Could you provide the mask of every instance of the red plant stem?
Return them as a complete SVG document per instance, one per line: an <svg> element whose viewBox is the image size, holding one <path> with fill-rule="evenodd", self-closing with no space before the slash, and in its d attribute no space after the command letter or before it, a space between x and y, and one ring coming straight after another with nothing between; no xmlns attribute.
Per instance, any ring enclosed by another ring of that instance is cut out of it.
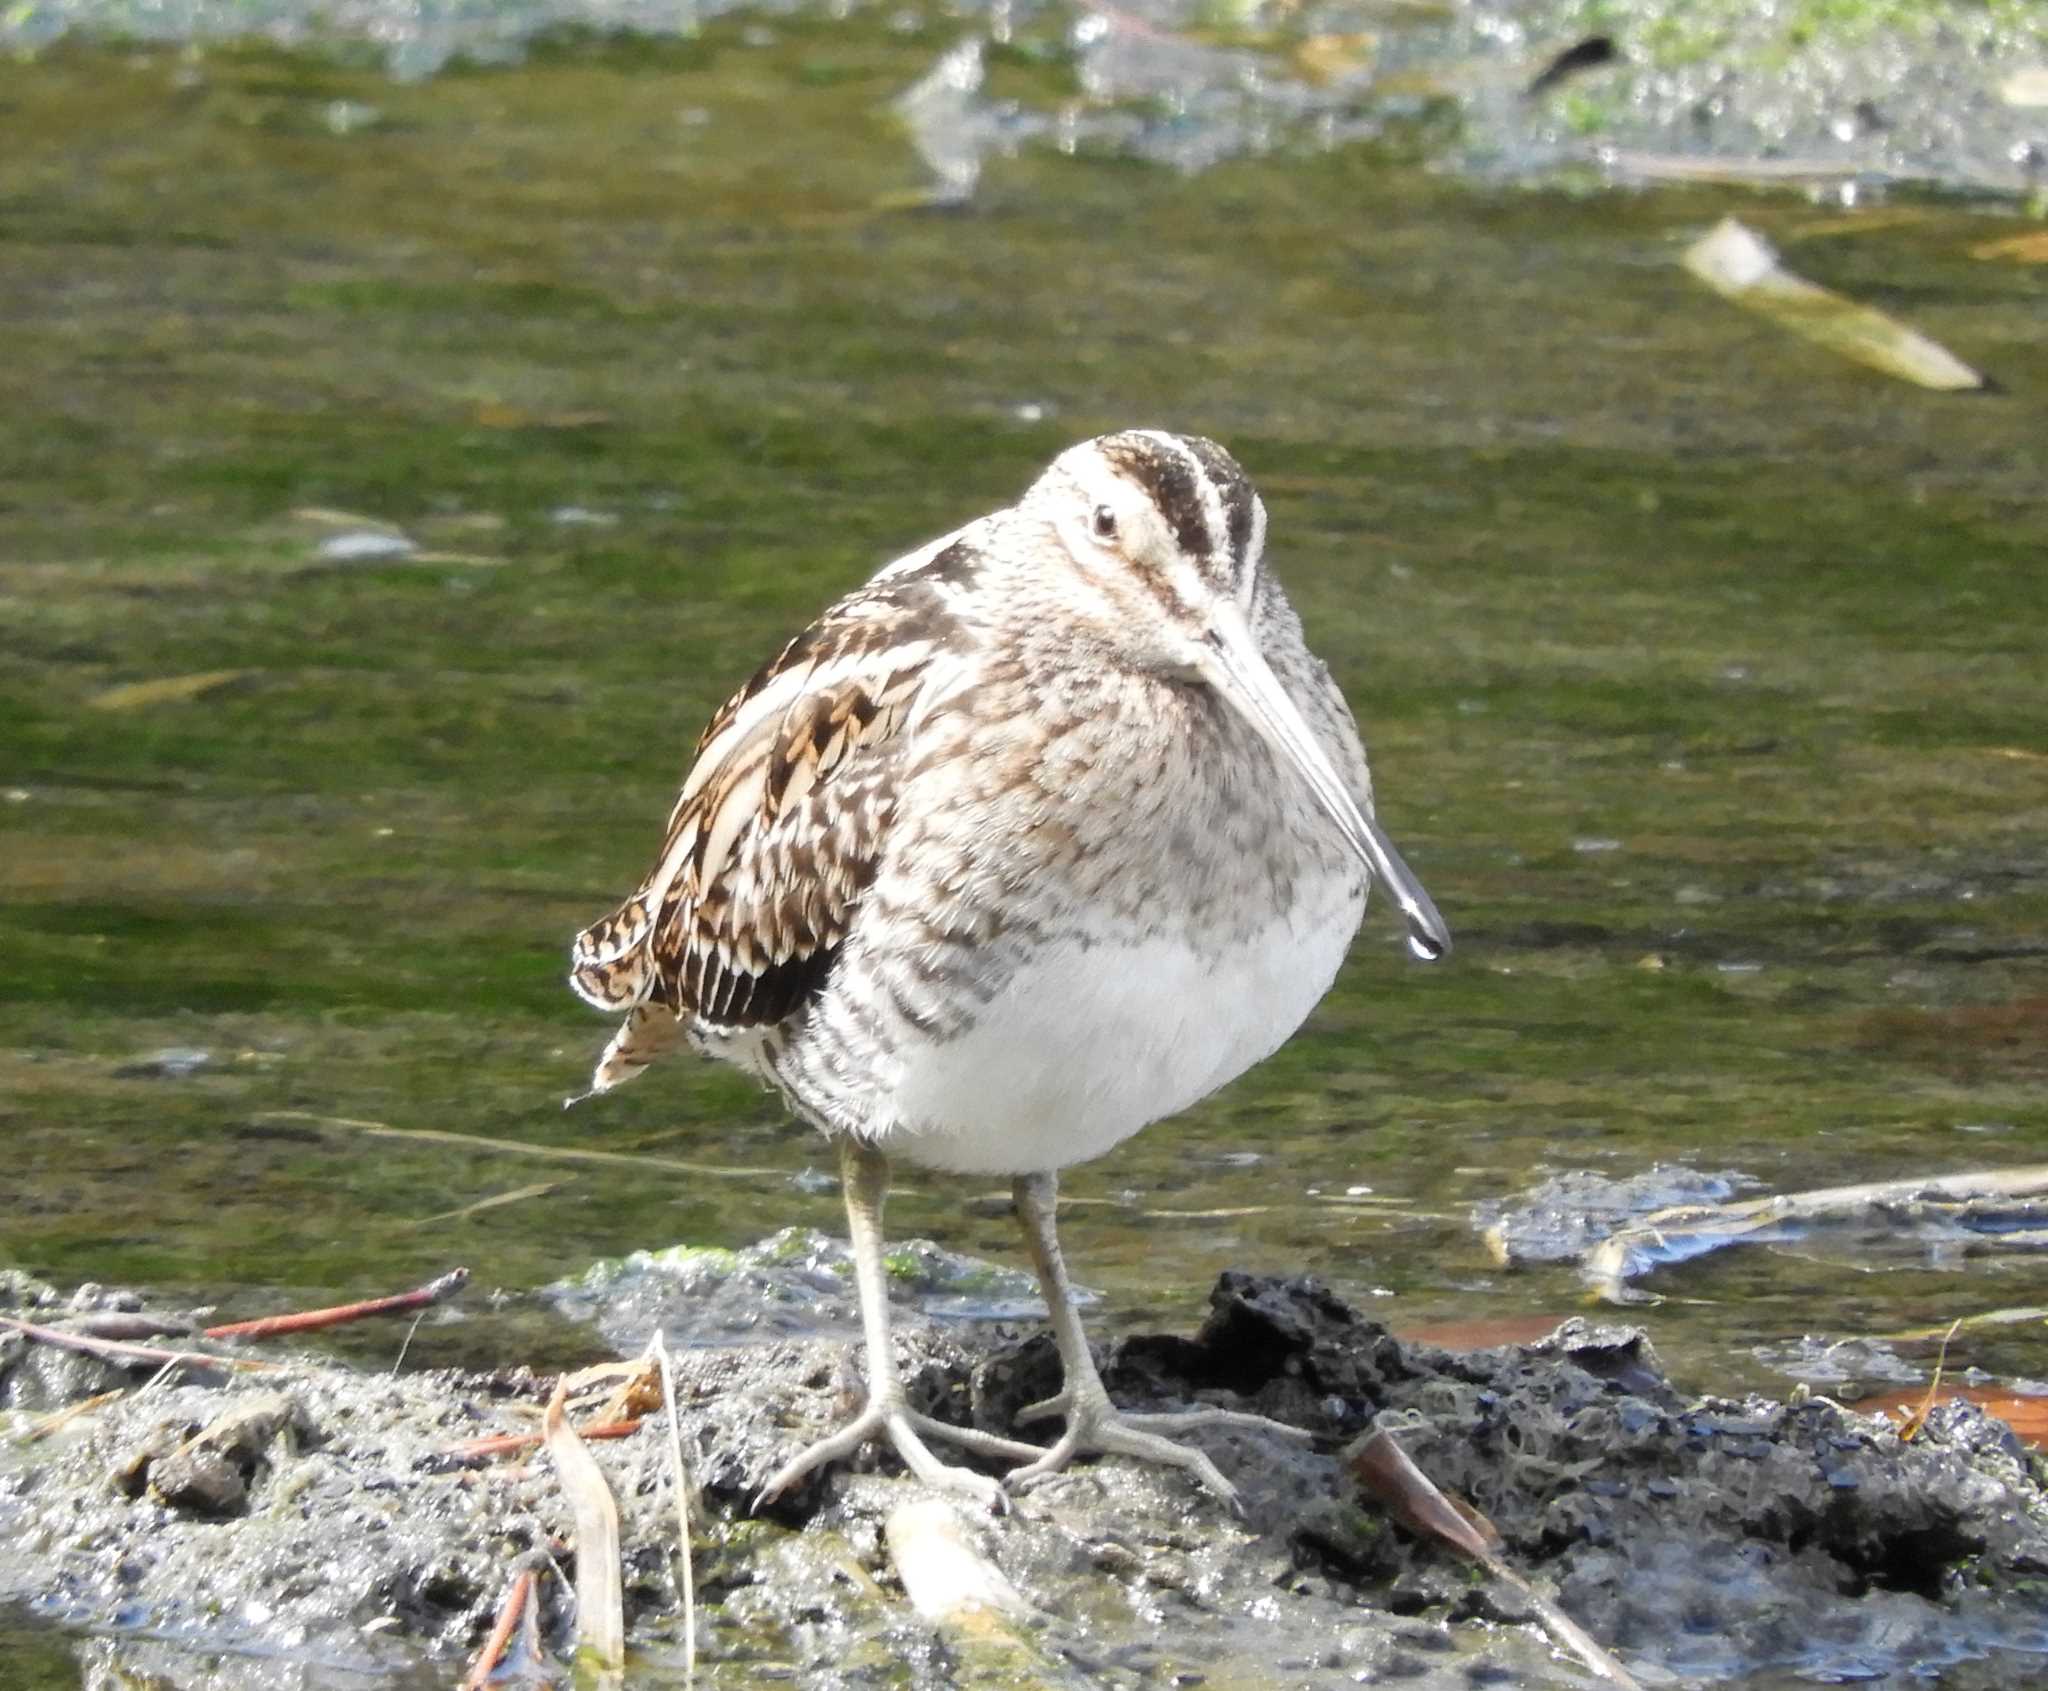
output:
<svg viewBox="0 0 2048 1691"><path fill-rule="evenodd" d="M537 1447L544 1442L544 1434L513 1433L483 1437L450 1447L444 1454L452 1458L469 1460L519 1452ZM578 1432L585 1440L627 1437L638 1431L642 1423L639 1417L579 1428Z"/></svg>
<svg viewBox="0 0 2048 1691"><path fill-rule="evenodd" d="M408 1292L321 1309L283 1314L220 1325L204 1329L207 1338L262 1338L326 1328L374 1316L425 1308L459 1291L468 1282L469 1270L459 1267L420 1287Z"/></svg>
<svg viewBox="0 0 2048 1691"><path fill-rule="evenodd" d="M535 1580L534 1570L528 1568L520 1571L515 1578L482 1651L462 1684L461 1691L480 1691L499 1662L529 1600Z"/></svg>

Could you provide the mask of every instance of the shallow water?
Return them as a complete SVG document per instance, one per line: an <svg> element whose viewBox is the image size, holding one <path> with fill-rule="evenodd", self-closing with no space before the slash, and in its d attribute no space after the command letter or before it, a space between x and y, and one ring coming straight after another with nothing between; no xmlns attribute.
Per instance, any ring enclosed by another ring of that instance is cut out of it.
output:
<svg viewBox="0 0 2048 1691"><path fill-rule="evenodd" d="M1067 1251L1115 1323L1191 1324L1219 1268L1308 1268L1402 1325L1573 1308L1572 1275L1494 1269L1470 1213L1563 1167L1627 1176L1665 1160L1787 1188L2041 1160L2048 1145L2048 615L2042 267L1970 255L2016 227L1997 212L1905 203L1855 218L1716 190L1590 199L1457 185L1370 148L1226 166L1196 177L1037 151L991 166L970 209L916 209L923 172L886 107L927 66L944 30L724 22L683 44L555 46L525 65L402 85L344 57L66 47L0 73L13 141L0 170L1 357L12 389L0 467L0 1104L9 1164L0 1258L52 1279L143 1282L245 1312L398 1288L459 1262L515 1293L639 1244L748 1242L786 1223L838 1226L823 1148L738 1076L686 1058L565 1115L607 1030L561 984L566 940L641 873L700 722L806 616L883 559L1012 495L1068 440L1137 421L1212 433L1235 448L1272 506L1271 557L1367 727L1384 819L1458 936L1447 964L1413 967L1377 910L1333 995L1283 1053L1221 1096L1068 1178ZM1785 1390L1753 1347L1937 1323L2042 1296L2038 1257L1886 1270L1756 1250L1669 1271L1643 1320L1683 1381ZM1796 269L1907 316L2004 384L1964 399L1890 385L1708 297L1676 265L1682 245L1730 209L1773 237ZM1013 1225L972 1181L904 1174L891 1228L1013 1259ZM466 1320L422 1327L414 1362L578 1355L574 1334L510 1327L473 1291ZM1992 1372L2048 1374L2031 1328L1972 1352ZM625 1152L666 1163L549 1161L518 1146ZM369 1132L375 1126L508 1140L501 1149ZM204 675L183 697L111 690Z"/></svg>

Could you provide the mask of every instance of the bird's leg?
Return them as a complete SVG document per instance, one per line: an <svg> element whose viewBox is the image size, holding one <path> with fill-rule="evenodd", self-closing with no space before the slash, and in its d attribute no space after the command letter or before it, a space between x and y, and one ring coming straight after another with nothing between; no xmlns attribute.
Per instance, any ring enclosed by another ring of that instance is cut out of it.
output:
<svg viewBox="0 0 2048 1691"><path fill-rule="evenodd" d="M1056 1234L1057 1174L1048 1172L1017 1176L1013 1185L1015 1204L1050 1317L1062 1359L1065 1383L1058 1396L1027 1408L1016 1417L1019 1422L1059 1414L1067 1421L1063 1436L1037 1460L1007 1476L1009 1485L1027 1485L1064 1468L1076 1455L1087 1453L1122 1454L1184 1468L1224 1501L1236 1505L1237 1493L1206 1454L1162 1435L1219 1426L1265 1431L1307 1443L1309 1433L1260 1416L1216 1409L1159 1414L1128 1414L1118 1411L1109 1398L1087 1340Z"/></svg>
<svg viewBox="0 0 2048 1691"><path fill-rule="evenodd" d="M976 1454L1026 1462L1041 1456L1039 1447L939 1421L911 1410L891 1347L882 1222L888 1179L887 1158L879 1151L849 1134L839 1138L840 1165L866 1350L868 1401L862 1412L843 1428L801 1450L765 1483L755 1505L773 1499L817 1467L848 1456L873 1437L886 1436L916 1478L933 1486L963 1494L991 1507L1000 1507L1004 1496L1000 1483L987 1476L940 1462L925 1445L924 1438L943 1439Z"/></svg>

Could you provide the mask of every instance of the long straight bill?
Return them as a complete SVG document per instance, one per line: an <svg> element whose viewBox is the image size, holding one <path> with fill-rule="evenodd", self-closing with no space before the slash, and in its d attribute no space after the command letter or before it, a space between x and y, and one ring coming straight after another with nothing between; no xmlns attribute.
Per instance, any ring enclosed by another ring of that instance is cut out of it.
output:
<svg viewBox="0 0 2048 1691"><path fill-rule="evenodd" d="M1313 734L1259 652L1248 626L1233 606L1219 607L1203 642L1205 679L1252 725L1283 760L1297 770L1327 814L1404 914L1411 954L1424 961L1436 961L1452 949L1449 930L1430 897L1376 821L1364 814L1315 740Z"/></svg>

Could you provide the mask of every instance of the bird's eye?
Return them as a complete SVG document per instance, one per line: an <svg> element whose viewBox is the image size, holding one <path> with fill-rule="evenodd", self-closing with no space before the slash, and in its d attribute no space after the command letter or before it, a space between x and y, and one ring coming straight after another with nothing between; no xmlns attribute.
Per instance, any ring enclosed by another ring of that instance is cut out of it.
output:
<svg viewBox="0 0 2048 1691"><path fill-rule="evenodd" d="M1110 506L1104 504L1096 507L1092 515L1092 528L1095 538L1104 541L1113 540L1116 536L1118 527L1116 514Z"/></svg>

